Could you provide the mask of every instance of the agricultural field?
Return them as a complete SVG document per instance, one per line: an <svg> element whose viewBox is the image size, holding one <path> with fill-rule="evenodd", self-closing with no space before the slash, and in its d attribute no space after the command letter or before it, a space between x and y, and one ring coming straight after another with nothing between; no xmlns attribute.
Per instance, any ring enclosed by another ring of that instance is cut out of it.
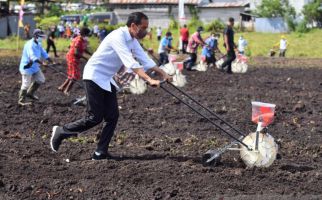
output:
<svg viewBox="0 0 322 200"><path fill-rule="evenodd" d="M80 118L85 112L85 107L72 105L74 98L84 95L83 89L76 85L71 96L65 96L56 89L64 79L63 75L45 67L46 82L39 91L40 101L29 107L17 106L18 94L21 84L21 78L18 71L19 57L10 55L0 57L0 108L0 199L171 199L322 199L322 175L322 59L286 59L262 57L254 58L247 74L238 74L226 75L213 68L208 69L207 73L201 72L184 72L189 83L182 89L246 134L255 131L256 125L251 122L251 100L277 104L275 120L267 129L279 145L281 158L277 160L268 168L248 168L241 162L238 152L231 151L224 154L218 166L202 166L201 157L207 150L221 147L231 141L224 134L160 88L151 88L143 95L119 93L118 98L120 113L119 123L109 151L115 157L109 160L93 161L89 158L96 148L95 140L101 128L99 125L76 138L64 142L58 153L52 153L49 144L50 133L53 125L60 125ZM65 61L60 57L62 64L56 68L65 72Z"/></svg>

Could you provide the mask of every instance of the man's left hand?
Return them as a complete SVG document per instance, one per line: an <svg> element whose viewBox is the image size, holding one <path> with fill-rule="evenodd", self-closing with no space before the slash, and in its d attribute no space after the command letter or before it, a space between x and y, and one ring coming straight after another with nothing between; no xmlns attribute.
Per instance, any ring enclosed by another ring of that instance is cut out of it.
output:
<svg viewBox="0 0 322 200"><path fill-rule="evenodd" d="M172 82L173 80L172 76L168 75L169 74L164 73L163 78L162 76L163 80L166 80L168 82Z"/></svg>

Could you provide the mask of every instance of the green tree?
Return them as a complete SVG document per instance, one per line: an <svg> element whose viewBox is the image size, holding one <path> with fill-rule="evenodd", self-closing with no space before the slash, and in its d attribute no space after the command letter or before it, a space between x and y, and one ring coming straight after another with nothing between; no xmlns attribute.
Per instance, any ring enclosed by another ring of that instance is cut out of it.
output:
<svg viewBox="0 0 322 200"><path fill-rule="evenodd" d="M294 31L296 28L295 17L296 19L296 13L295 8L290 5L288 0L263 0L261 4L256 10L256 14L262 17L272 18L273 17L283 17L284 19L287 23L289 30Z"/></svg>
<svg viewBox="0 0 322 200"><path fill-rule="evenodd" d="M290 6L290 5L288 0L263 0L261 4L257 7L256 11L255 11L257 15L258 15L261 17L265 17L269 18L274 17L284 17L289 16L293 18L295 18L296 14L294 7Z"/></svg>
<svg viewBox="0 0 322 200"><path fill-rule="evenodd" d="M304 16L306 21L310 23L317 22L322 22L322 0L314 0L314 1L305 5L302 11L302 12Z"/></svg>

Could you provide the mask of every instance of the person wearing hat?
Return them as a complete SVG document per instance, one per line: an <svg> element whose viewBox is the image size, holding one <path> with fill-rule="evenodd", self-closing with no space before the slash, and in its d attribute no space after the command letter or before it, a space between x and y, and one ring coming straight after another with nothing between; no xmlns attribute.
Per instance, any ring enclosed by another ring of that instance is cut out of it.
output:
<svg viewBox="0 0 322 200"><path fill-rule="evenodd" d="M279 43L280 49L279 57L285 57L285 54L287 49L288 43L284 35L282 35Z"/></svg>
<svg viewBox="0 0 322 200"><path fill-rule="evenodd" d="M51 149L56 153L60 146L65 139L75 136L96 126L104 121L104 125L96 149L92 155L92 160L100 160L110 158L108 151L110 142L114 134L119 115L119 110L117 100L117 96L118 84L124 82L128 82L129 78L120 76L117 80L113 77L121 70L124 69L124 71L131 70L145 81L152 86L160 86L161 81L150 77L144 70L148 70L157 73L163 80L170 81L172 78L156 65L156 64L145 52L139 42L142 39L146 36L149 23L148 18L143 12L134 12L129 15L126 25L115 30L106 36L95 52L85 65L83 76L83 81L85 89L87 102L87 111L85 116L80 119L62 126L53 126L50 142ZM127 76L128 72L123 74Z"/></svg>
<svg viewBox="0 0 322 200"><path fill-rule="evenodd" d="M228 22L227 26L224 30L223 37L224 35L224 47L225 47L227 52L227 56L223 64L220 66L221 70L226 72L230 74L232 73L231 68L232 63L236 58L236 54L235 52L236 46L234 42L234 33L233 29L234 23L234 18L230 17L228 20Z"/></svg>
<svg viewBox="0 0 322 200"><path fill-rule="evenodd" d="M171 43L172 41L172 34L171 32L167 32L164 38L162 38L161 42L160 42L158 50L159 56L159 66L166 64L169 62L168 57L168 52L170 52L173 48Z"/></svg>
<svg viewBox="0 0 322 200"><path fill-rule="evenodd" d="M202 38L201 36L202 30L203 32L203 27L199 26L201 27L198 27L196 32L190 37L187 48L187 54L188 52L190 54L190 58L184 62L184 67L188 70L193 70L193 66L194 66L197 60L197 52L199 45L205 45L205 43Z"/></svg>
<svg viewBox="0 0 322 200"><path fill-rule="evenodd" d="M43 32L39 29L35 29L33 33L33 38L28 41L24 46L22 54L21 62L20 63L19 70L22 76L22 83L21 88L19 93L19 97L18 104L23 106L31 104L31 102L27 101L27 98L34 100L40 99L34 94L39 87L39 86L45 82L45 78L39 66L45 64L42 59L46 59L50 62L52 62L47 53L41 45L42 40L45 36Z"/></svg>

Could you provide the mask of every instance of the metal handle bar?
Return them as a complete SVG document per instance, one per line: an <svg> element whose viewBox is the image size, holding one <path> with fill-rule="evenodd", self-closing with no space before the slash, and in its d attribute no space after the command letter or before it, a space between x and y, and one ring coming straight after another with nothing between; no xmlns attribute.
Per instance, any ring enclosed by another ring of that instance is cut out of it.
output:
<svg viewBox="0 0 322 200"><path fill-rule="evenodd" d="M247 145L239 139L234 136L228 132L219 125L212 121L211 119L204 115L200 112L198 111L190 105L184 101L182 100L177 96L169 90L166 88L161 84L160 87L165 91L174 97L187 106L196 113L200 115L202 117L208 121L213 125L218 128L225 133L230 137L236 141L237 141L248 149L251 150L248 146L249 145Z"/></svg>
<svg viewBox="0 0 322 200"><path fill-rule="evenodd" d="M207 111L212 115L216 117L217 119L221 121L229 127L241 135L245 137L246 135L244 134L240 131L234 127L226 121L220 117L215 113L208 108L203 105L197 101L185 92L174 85L172 83L168 82L166 82L170 85L187 97L195 103Z"/></svg>
<svg viewBox="0 0 322 200"><path fill-rule="evenodd" d="M242 132L235 128L227 122L221 118L216 114L209 109L204 106L194 99L189 95L171 83L170 82L166 82L176 89L186 96L201 107L208 111L211 114L228 126L241 135L245 137L246 135L242 133ZM154 54L150 54L154 60L157 60ZM142 48L147 51L147 49L142 45L144 44L141 44ZM221 54L223 55L220 59L226 56L227 55ZM165 88L163 87L162 87L163 89ZM181 100L180 98L179 100Z"/></svg>

